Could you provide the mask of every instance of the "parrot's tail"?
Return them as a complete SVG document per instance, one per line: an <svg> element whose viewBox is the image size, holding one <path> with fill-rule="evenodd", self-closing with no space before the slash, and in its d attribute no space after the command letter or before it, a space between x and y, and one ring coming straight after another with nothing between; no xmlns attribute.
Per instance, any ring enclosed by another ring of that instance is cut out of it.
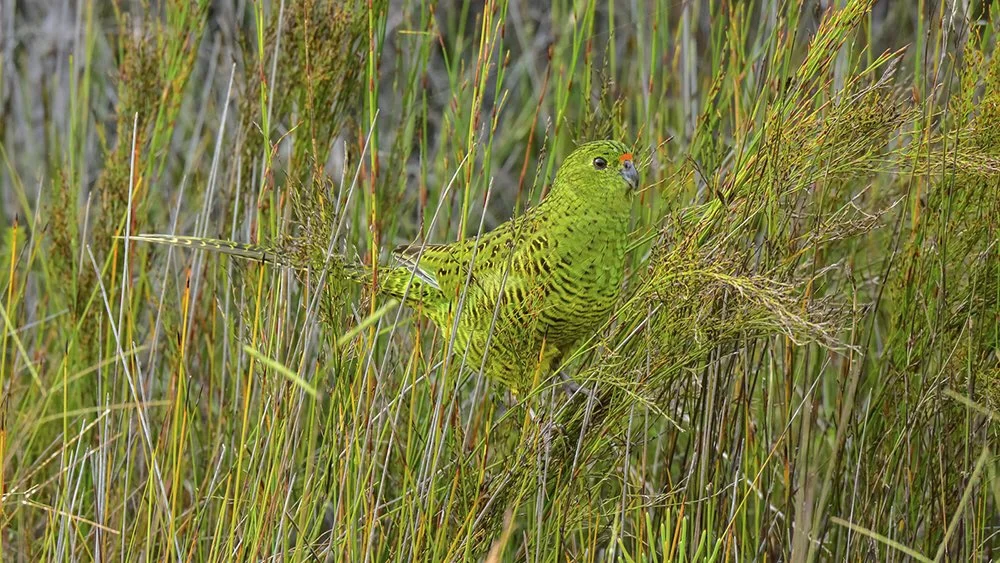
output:
<svg viewBox="0 0 1000 563"><path fill-rule="evenodd" d="M128 237L131 241L144 242L179 247L212 251L266 264L297 269L306 269L302 264L297 264L288 254L263 246L217 239L188 236L180 236L160 234L141 234ZM341 256L337 255L332 258L338 261L344 273L349 279L361 283L365 283L370 280L371 274L361 265L344 260Z"/></svg>
<svg viewBox="0 0 1000 563"><path fill-rule="evenodd" d="M164 245L213 251L264 263L278 265L290 265L272 250L261 246L216 239L188 236L180 236L160 234L141 234L129 236L129 240L136 242L145 242Z"/></svg>

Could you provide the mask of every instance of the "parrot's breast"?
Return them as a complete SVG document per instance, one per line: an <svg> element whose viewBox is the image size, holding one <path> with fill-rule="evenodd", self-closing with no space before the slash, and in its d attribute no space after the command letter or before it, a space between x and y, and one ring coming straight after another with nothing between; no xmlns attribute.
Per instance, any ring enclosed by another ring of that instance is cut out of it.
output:
<svg viewBox="0 0 1000 563"><path fill-rule="evenodd" d="M607 320L617 301L624 275L624 262L627 239L624 220L617 223L601 221L576 226L562 236L555 250L555 263L552 267L551 286L541 318L547 340L561 348L570 346L582 338L590 336L597 332Z"/></svg>

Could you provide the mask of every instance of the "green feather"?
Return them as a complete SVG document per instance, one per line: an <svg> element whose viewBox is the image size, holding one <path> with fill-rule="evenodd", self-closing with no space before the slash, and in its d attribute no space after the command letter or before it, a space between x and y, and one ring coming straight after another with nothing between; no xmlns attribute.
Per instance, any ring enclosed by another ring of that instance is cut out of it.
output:
<svg viewBox="0 0 1000 563"><path fill-rule="evenodd" d="M548 196L535 208L475 240L467 240L448 245L428 245L396 249L397 262L386 271L379 289L419 308L443 329L449 331L455 314L459 315L455 337L460 353L468 348L468 365L511 388L516 393L530 389L536 375L544 377L567 351L605 322L618 297L623 278L633 187L621 173L628 150L621 143L607 141L584 144L564 160ZM594 165L598 157L608 163L603 171Z"/></svg>

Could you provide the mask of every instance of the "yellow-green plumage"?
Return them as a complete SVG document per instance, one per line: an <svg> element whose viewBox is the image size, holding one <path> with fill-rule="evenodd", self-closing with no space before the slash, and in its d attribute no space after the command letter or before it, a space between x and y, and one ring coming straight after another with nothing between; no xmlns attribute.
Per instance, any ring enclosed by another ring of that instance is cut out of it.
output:
<svg viewBox="0 0 1000 563"><path fill-rule="evenodd" d="M459 359L467 349L466 365L511 388L516 393L529 389L536 375L545 376L562 355L583 338L592 335L607 319L622 286L631 198L638 181L628 149L619 142L602 141L583 144L563 161L548 196L536 207L479 238L446 245L430 245L396 249L400 263L381 274L380 291L403 299L448 332L454 326ZM602 170L594 163L600 158L606 165Z"/></svg>
<svg viewBox="0 0 1000 563"><path fill-rule="evenodd" d="M546 376L564 354L583 338L591 335L606 321L616 301L623 279L629 213L638 178L630 153L624 145L610 140L582 144L565 159L546 198L536 207L479 237L450 244L404 247L394 251L395 261L379 271L378 288L380 293L395 296L435 322L449 337L454 327L456 358L464 358L467 367L509 387L516 395L529 389L536 377ZM158 235L139 235L136 240L213 249L247 258L278 263L275 255L262 248L221 241Z"/></svg>

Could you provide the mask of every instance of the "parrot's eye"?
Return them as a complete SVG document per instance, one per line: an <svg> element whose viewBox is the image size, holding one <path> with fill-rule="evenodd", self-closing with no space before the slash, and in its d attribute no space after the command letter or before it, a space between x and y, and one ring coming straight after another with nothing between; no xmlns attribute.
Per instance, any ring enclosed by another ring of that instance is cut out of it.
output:
<svg viewBox="0 0 1000 563"><path fill-rule="evenodd" d="M594 167L598 170L604 170L607 166L607 162L603 157L598 157L593 160Z"/></svg>

